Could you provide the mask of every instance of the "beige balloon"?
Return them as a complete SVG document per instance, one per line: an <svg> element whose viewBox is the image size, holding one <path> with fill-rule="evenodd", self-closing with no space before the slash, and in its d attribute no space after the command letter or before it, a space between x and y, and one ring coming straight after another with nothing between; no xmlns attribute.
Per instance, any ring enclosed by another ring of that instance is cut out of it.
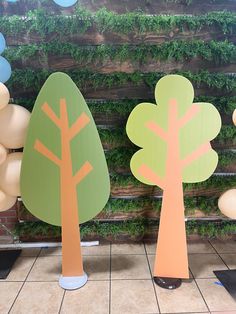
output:
<svg viewBox="0 0 236 314"><path fill-rule="evenodd" d="M24 108L17 105L11 104L0 110L0 143L7 148L15 149L23 147L25 141L27 129L29 123L30 117L30 112Z"/></svg>
<svg viewBox="0 0 236 314"><path fill-rule="evenodd" d="M232 118L234 124L236 127L236 108L233 113Z"/></svg>
<svg viewBox="0 0 236 314"><path fill-rule="evenodd" d="M0 190L0 212L5 211L13 207L14 204L16 203L17 197L13 196L10 196L5 193L4 192Z"/></svg>
<svg viewBox="0 0 236 314"><path fill-rule="evenodd" d="M236 189L231 189L222 194L218 201L218 206L221 212L226 216L232 219L236 219Z"/></svg>
<svg viewBox="0 0 236 314"><path fill-rule="evenodd" d="M23 153L19 152L15 153L12 153L8 155L5 161L1 166L0 164L0 187L2 191L9 195L14 196L19 196L20 194L20 174L22 157Z"/></svg>
<svg viewBox="0 0 236 314"><path fill-rule="evenodd" d="M4 108L9 102L10 98L10 95L8 90L6 86L2 83L0 83L0 110Z"/></svg>
<svg viewBox="0 0 236 314"><path fill-rule="evenodd" d="M4 146L0 144L0 165L5 161L7 157L8 151Z"/></svg>

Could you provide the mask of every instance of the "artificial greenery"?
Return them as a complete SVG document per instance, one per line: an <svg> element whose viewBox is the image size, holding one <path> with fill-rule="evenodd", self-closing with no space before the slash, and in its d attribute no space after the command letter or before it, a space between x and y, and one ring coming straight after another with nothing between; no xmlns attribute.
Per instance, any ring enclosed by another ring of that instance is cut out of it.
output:
<svg viewBox="0 0 236 314"><path fill-rule="evenodd" d="M159 216L161 208L161 197L156 198L152 197L139 197L137 198L110 198L103 210L99 216L99 220L115 219L116 221L120 217L125 218L123 217L131 218L130 215L137 215L141 214L144 218L148 213L152 215ZM195 216L196 210L200 210L204 216L210 215L214 217L218 217L221 216L217 203L219 198L215 196L208 197L204 196L196 196L190 197L186 196L184 200L185 208L185 216ZM34 222L38 220L34 216L34 219L22 203L20 213L20 219L27 222L30 221ZM35 231L40 234L44 235L44 232L50 232L43 230L39 229ZM51 231L54 231L53 227Z"/></svg>
<svg viewBox="0 0 236 314"><path fill-rule="evenodd" d="M117 60L122 62L128 60L131 62L136 62L145 63L151 59L154 60L162 60L160 61L171 59L177 61L183 61L191 59L195 57L201 57L203 60L212 61L217 64L236 62L236 47L234 44L227 41L212 41L206 42L202 40L196 40L194 41L172 41L164 43L160 45L117 45L79 46L75 44L66 42L54 41L47 43L22 45L15 48L9 48L5 50L4 55L10 63L11 62L21 60L25 62L34 58L47 60L48 56L69 56L79 64L84 65L98 63L108 60L116 61Z"/></svg>
<svg viewBox="0 0 236 314"><path fill-rule="evenodd" d="M187 227L186 230L188 235L193 234L197 234L203 237L212 238L218 237L219 238L223 238L231 235L235 235L236 233L236 223L232 221L228 221L210 222L203 222L199 223L196 221L191 221L187 223Z"/></svg>
<svg viewBox="0 0 236 314"><path fill-rule="evenodd" d="M103 211L106 217L110 217L109 216L121 214L122 215L132 213L136 213L148 210L154 212L159 213L161 208L161 198L144 198L137 198L131 199L123 198L125 199L119 198L110 198ZM213 214L219 217L220 213L217 204L219 198L214 196L212 197L199 196L197 197L185 197L184 201L185 207L185 216L192 215L195 213L196 209L200 210L206 215Z"/></svg>
<svg viewBox="0 0 236 314"><path fill-rule="evenodd" d="M61 227L50 225L41 221L31 221L29 222L22 222L15 225L14 233L19 236L23 235L33 237L41 236L42 237L48 237L46 236L52 237L56 237L54 238L60 237L61 233Z"/></svg>
<svg viewBox="0 0 236 314"><path fill-rule="evenodd" d="M127 137L125 127L121 128L114 128L98 129L101 140L103 144L109 146L109 148L124 147L128 146L132 146L132 144Z"/></svg>
<svg viewBox="0 0 236 314"><path fill-rule="evenodd" d="M153 33L158 35L164 32L174 37L174 33L197 33L203 29L209 32L216 32L225 34L225 38L236 32L236 12L213 12L203 15L194 16L186 15L147 15L141 12L131 12L123 14L118 14L102 9L94 13L88 11L77 6L72 16L50 14L44 8L29 12L25 17L15 16L0 16L0 31L14 40L23 35L28 38L28 44L10 48L4 51L4 55L12 64L14 69L11 80L7 84L11 91L11 95L20 90L37 93L46 79L55 70L25 68L20 70L16 68L21 60L25 64L33 59L45 64L50 56L69 56L79 64L85 66L89 64L100 63L107 61L121 61L138 62L143 65L150 60L173 60L182 62L198 57L216 64L235 63L236 50L235 45L227 41L213 41L206 42L201 40L179 41L174 40L158 45L117 45L79 46L73 43L79 35L91 30L101 32L118 33L129 40L125 35L131 35ZM111 189L120 189L122 195L122 188L146 187L130 174L129 163L134 152L138 149L130 144L124 128L99 129L100 137L105 145L116 148L106 152L108 164L111 171ZM184 184L184 190L187 195L199 195L185 198L186 216L193 215L197 209L206 215L220 216L217 204L219 192L236 186L236 176L219 176L213 175L208 181L192 184ZM75 69L76 70L65 70L82 90L88 88L108 88L130 84L137 86L145 84L152 88L165 73L115 73L107 74L95 73L91 71ZM101 237L111 239L118 239L124 235L131 239L139 239L151 231L155 232L159 221L141 218L124 220L117 223L113 221L103 222L95 220L81 226L81 232L82 238ZM161 206L161 199L152 197L125 199L121 194L119 199L111 198L105 207L103 213L103 218L108 220L115 216L120 217L145 210L149 210L158 216ZM182 74L191 80L195 87L218 89L218 93L235 93L236 83L236 76L202 71L195 73L178 71L174 73ZM121 100L117 101L89 102L89 106L93 114L113 116L117 114L124 118L124 123L132 109L143 100ZM236 226L234 222L199 223L195 221L191 221L187 223L187 234L197 233L201 235L210 237L230 235L236 233ZM60 237L61 229L41 222L27 222L16 226L16 233L21 236L38 237ZM212 102L222 113L231 115L236 105L236 96L231 97L197 97L195 101ZM231 126L223 126L217 140L219 144L231 143L235 145L236 129ZM224 151L219 153L219 171L224 171L227 167L236 163L236 153L228 151ZM24 106L31 110L35 99L15 99L14 102ZM53 37L54 33L58 34L56 40L48 41ZM161 193L154 186L151 191ZM38 44L31 43L36 37ZM184 0L189 3L193 0ZM39 0L43 3L47 0ZM121 171L122 175L115 171Z"/></svg>
<svg viewBox="0 0 236 314"><path fill-rule="evenodd" d="M236 163L236 155L235 151L221 151L218 153L219 157L219 163L218 165L221 170L230 165L235 165Z"/></svg>
<svg viewBox="0 0 236 314"><path fill-rule="evenodd" d="M178 28L180 32L188 30L193 31L198 31L205 27L216 27L218 31L225 34L234 33L236 26L236 16L235 12L212 12L202 15L153 15L147 15L140 12L130 12L123 14L118 14L108 11L104 8L99 10L95 13L93 13L79 6L78 6L72 15L68 16L62 15L51 15L47 10L41 9L29 11L25 17L15 15L11 16L0 16L0 30L6 35L16 35L24 33L37 33L42 36L56 32L59 36L61 35L82 34L94 25L101 33L106 31L126 34L134 32L143 33L151 32L158 33L162 31L170 31Z"/></svg>
<svg viewBox="0 0 236 314"><path fill-rule="evenodd" d="M233 187L236 187L236 174L234 175L227 175L227 174L223 176L214 175L212 176L207 180L203 182L195 183L185 183L184 186L184 191L188 192L186 191L194 190L196 191L202 189L206 189L206 191L212 189L217 189L222 190L222 192L226 189ZM136 187L143 184L141 184L132 174L127 175L115 173L111 173L111 186L114 187L119 187L123 188L125 187L132 186Z"/></svg>
<svg viewBox="0 0 236 314"><path fill-rule="evenodd" d="M148 233L152 232L152 236L156 235L158 225L158 221L155 220L139 219L116 222L100 222L96 221L87 223L81 226L81 239L101 237L106 238L111 240L120 239L124 236L131 240L140 240ZM198 234L203 237L211 238L216 237L225 237L236 234L236 224L232 221L219 221L213 222L205 221L188 221L186 224L186 230L188 235L194 234ZM15 228L15 234L21 238L24 237L30 238L41 237L58 237L61 231L60 227L55 227L42 222L26 222L24 223L18 223Z"/></svg>
<svg viewBox="0 0 236 314"><path fill-rule="evenodd" d="M108 165L111 171L125 172L129 172L129 166L130 160L135 152L139 149L131 147L130 148L118 147L106 152L106 156ZM224 171L225 167L236 164L236 153L233 151L219 151L218 153L219 157L219 161L218 168L220 171Z"/></svg>
<svg viewBox="0 0 236 314"><path fill-rule="evenodd" d="M190 191L194 191L195 193L199 193L199 191L205 191L205 193L210 194L212 193L211 190L216 191L218 190L222 192L227 189L231 188L232 187L236 187L236 173L235 175L223 176L214 175L212 176L207 180L202 182L192 183L185 183L184 186L184 190L185 192Z"/></svg>
<svg viewBox="0 0 236 314"><path fill-rule="evenodd" d="M235 126L227 125L223 125L221 129L219 134L215 140L215 142L219 143L221 145L230 144L231 147L235 146L236 142L236 128ZM235 103L235 107L236 109L236 105Z"/></svg>
<svg viewBox="0 0 236 314"><path fill-rule="evenodd" d="M104 214L109 215L119 213L125 213L136 212L141 211L145 209L153 209L156 211L160 211L160 207L161 203L160 199L155 200L148 198L125 199L119 198L111 198L106 205L104 209Z"/></svg>
<svg viewBox="0 0 236 314"><path fill-rule="evenodd" d="M129 186L142 186L144 185L133 176L129 174L129 175L120 174L116 173L112 173L110 174L111 178L111 186L114 187L119 187L123 188Z"/></svg>
<svg viewBox="0 0 236 314"><path fill-rule="evenodd" d="M126 134L125 127L124 125L123 127L117 128L104 128L100 129L99 127L99 132L101 140L106 146L107 147L111 149L121 147L133 146L133 145L128 138ZM236 130L235 126L227 125L223 125L217 137L214 141L214 146L222 146L226 145L227 146L234 147L236 144ZM236 105L235 103L235 107L236 109Z"/></svg>
<svg viewBox="0 0 236 314"><path fill-rule="evenodd" d="M105 101L87 101L89 107L91 111L94 115L98 114L106 116L110 116L119 115L126 119L134 107L143 101L148 102L155 103L155 100L150 100L144 99L146 100L135 99L127 100L123 100L113 101L109 100ZM232 96L226 97L216 97L202 96L200 97L195 97L194 102L206 102L214 104L217 108L222 114L227 114L231 116L233 112L236 107L236 97ZM31 111L33 107L35 102L35 98L16 98L11 101L26 108Z"/></svg>
<svg viewBox="0 0 236 314"><path fill-rule="evenodd" d="M164 73L155 72L147 73L135 72L131 73L117 72L109 74L105 74L93 72L86 70L80 70L76 69L74 70L67 70L65 71L80 88L92 87L95 88L101 87L110 88L114 86L121 86L130 83L138 86L144 83L153 88L159 79L165 75ZM221 90L234 91L236 88L236 77L233 75L228 75L221 73L210 73L207 71L202 70L197 73L192 73L188 70L183 72L179 71L173 72L174 73L182 75L191 80L196 87L200 87L202 85L212 88ZM25 68L23 69L15 69L12 73L11 79L8 81L8 85L13 91L18 89L39 91L43 83L53 71L42 69L35 69Z"/></svg>

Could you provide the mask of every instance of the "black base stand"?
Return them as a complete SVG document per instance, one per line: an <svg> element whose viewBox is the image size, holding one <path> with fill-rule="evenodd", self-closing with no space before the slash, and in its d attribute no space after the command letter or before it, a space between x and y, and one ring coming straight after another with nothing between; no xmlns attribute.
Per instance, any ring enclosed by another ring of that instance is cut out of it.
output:
<svg viewBox="0 0 236 314"><path fill-rule="evenodd" d="M182 279L172 278L157 277L153 277L155 284L165 289L167 289L172 290L180 287L182 283Z"/></svg>

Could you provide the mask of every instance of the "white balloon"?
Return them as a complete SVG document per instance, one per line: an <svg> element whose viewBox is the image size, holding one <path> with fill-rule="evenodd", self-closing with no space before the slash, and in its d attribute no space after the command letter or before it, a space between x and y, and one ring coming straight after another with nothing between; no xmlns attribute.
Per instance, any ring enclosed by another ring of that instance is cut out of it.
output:
<svg viewBox="0 0 236 314"><path fill-rule="evenodd" d="M7 157L8 151L4 146L0 144L0 165L5 161Z"/></svg>
<svg viewBox="0 0 236 314"><path fill-rule="evenodd" d="M20 177L21 165L23 153L19 152L15 153L12 153L8 155L5 161L1 166L0 164L0 187L2 191L9 195L14 196L18 196L21 194L20 191Z"/></svg>
<svg viewBox="0 0 236 314"><path fill-rule="evenodd" d="M30 112L24 108L20 106L12 104L10 104L4 108L0 112L0 143L7 148L15 149L23 147L25 142L26 134L30 118Z"/></svg>
<svg viewBox="0 0 236 314"><path fill-rule="evenodd" d="M10 98L10 96L9 92L7 88L4 84L0 82L0 110L4 108L9 102Z"/></svg>
<svg viewBox="0 0 236 314"><path fill-rule="evenodd" d="M5 211L13 207L14 204L16 203L17 197L13 196L10 196L6 194L2 191L0 189L0 212Z"/></svg>
<svg viewBox="0 0 236 314"><path fill-rule="evenodd" d="M236 189L230 189L221 195L218 201L218 206L221 212L226 216L232 219L236 219Z"/></svg>

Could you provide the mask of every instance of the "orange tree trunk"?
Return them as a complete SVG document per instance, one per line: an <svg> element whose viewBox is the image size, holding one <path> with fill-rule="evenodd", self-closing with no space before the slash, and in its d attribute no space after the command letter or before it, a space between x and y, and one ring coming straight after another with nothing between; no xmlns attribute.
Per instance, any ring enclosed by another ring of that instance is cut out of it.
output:
<svg viewBox="0 0 236 314"><path fill-rule="evenodd" d="M184 208L183 199L181 196L182 184L180 183L177 185L168 187L164 190L160 221L156 254L156 258L154 270L154 276L177 278L189 278L188 261L187 255L186 236L184 216Z"/></svg>
<svg viewBox="0 0 236 314"><path fill-rule="evenodd" d="M177 109L174 104L172 106L169 119L169 125L168 130L166 171L165 184L163 190L163 197L159 229L154 271L154 276L160 277L179 278L189 278L187 250L185 224L182 179L182 173L179 149L179 137L177 123Z"/></svg>
<svg viewBox="0 0 236 314"><path fill-rule="evenodd" d="M76 185L73 179L73 175L71 155L70 142L68 119L67 113L66 104L61 108L61 117L62 121L61 134L61 177L60 181L61 189L61 214L62 236L62 276L80 276L84 274L83 267L81 249L79 224L77 196Z"/></svg>

